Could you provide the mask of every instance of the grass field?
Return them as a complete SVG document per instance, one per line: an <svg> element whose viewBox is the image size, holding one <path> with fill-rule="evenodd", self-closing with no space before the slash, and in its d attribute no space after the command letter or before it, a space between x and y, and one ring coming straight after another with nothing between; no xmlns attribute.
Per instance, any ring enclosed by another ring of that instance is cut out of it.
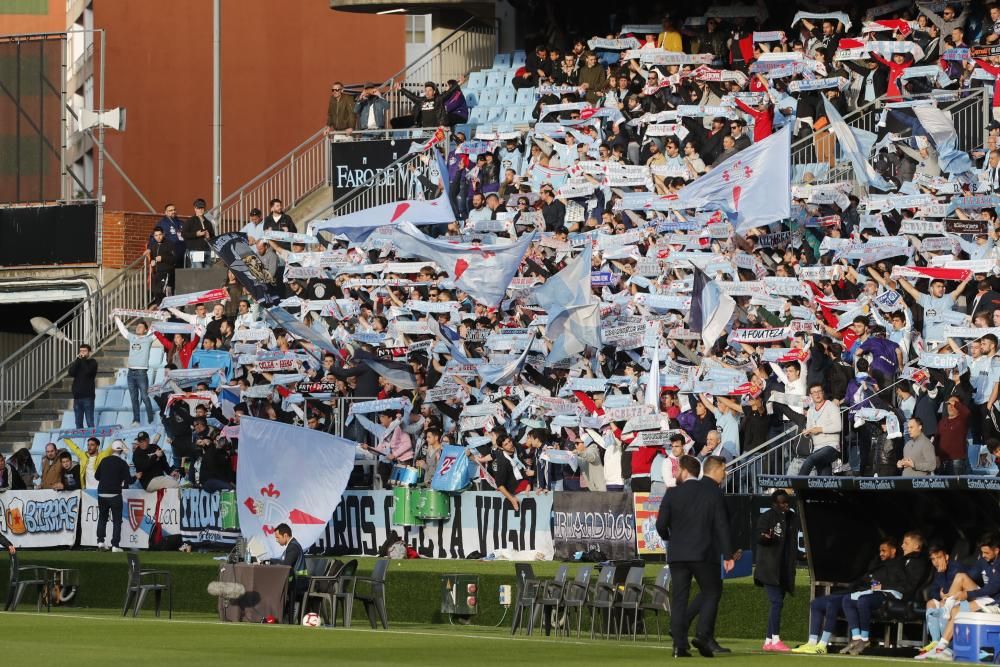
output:
<svg viewBox="0 0 1000 667"><path fill-rule="evenodd" d="M223 624L204 614L178 613L172 621L149 618L125 619L107 610L58 610L50 614L29 612L0 613L0 652L6 665L98 667L136 662L147 667L161 665L225 667L231 665L404 665L408 666L489 665L620 665L653 664L672 659L670 642L562 638L538 636L511 637L508 629L467 626L393 624L389 631L360 628L307 628L275 625ZM743 640L722 641L735 651L713 662L732 665L823 665L822 661L882 662L909 662L906 658L774 655L760 652L760 643ZM711 664L708 659L696 658L680 664Z"/></svg>

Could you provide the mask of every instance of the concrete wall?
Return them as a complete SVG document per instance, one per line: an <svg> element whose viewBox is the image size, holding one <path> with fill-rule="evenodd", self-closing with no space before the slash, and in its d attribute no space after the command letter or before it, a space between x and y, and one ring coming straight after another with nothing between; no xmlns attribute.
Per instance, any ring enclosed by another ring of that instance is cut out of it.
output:
<svg viewBox="0 0 1000 667"><path fill-rule="evenodd" d="M335 79L350 83L386 79L404 66L404 17L355 15L332 11L327 0L297 0L288 3L271 0L222 0L223 167L222 194L226 196L324 126L330 85ZM175 0L168 2L98 0L94 3L95 26L107 29L107 52L105 106L127 108L127 129L124 133L107 132L107 147L158 211L167 202L176 203L181 216L191 215L191 201L200 196L212 203L212 3L208 0ZM118 210L145 210L138 199L109 165L105 167L106 206Z"/></svg>
<svg viewBox="0 0 1000 667"><path fill-rule="evenodd" d="M105 210L103 218L104 233L101 259L103 267L112 269L123 268L131 263L145 251L149 235L161 215L154 214L135 213Z"/></svg>
<svg viewBox="0 0 1000 667"><path fill-rule="evenodd" d="M0 35L5 35L35 33L60 32L66 29L66 0L28 0L17 5L20 9L18 13L5 13L0 8Z"/></svg>

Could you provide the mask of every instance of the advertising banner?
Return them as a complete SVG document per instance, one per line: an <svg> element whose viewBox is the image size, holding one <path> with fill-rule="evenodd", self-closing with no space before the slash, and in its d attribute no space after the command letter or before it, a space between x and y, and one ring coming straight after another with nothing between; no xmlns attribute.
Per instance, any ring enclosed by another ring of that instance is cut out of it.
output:
<svg viewBox="0 0 1000 667"><path fill-rule="evenodd" d="M191 544L212 547L225 547L233 545L240 536L236 504L236 496L234 491L209 492L200 489L189 488L180 490L180 533L183 541Z"/></svg>
<svg viewBox="0 0 1000 667"><path fill-rule="evenodd" d="M665 554L665 543L657 532L655 525L663 495L647 493L634 493L633 502L636 528L637 550L639 555L656 554Z"/></svg>
<svg viewBox="0 0 1000 667"><path fill-rule="evenodd" d="M572 560L576 552L600 551L605 558L618 560L635 558L637 554L635 520L631 493L602 493L598 492L578 493L554 493L552 535L555 559Z"/></svg>
<svg viewBox="0 0 1000 667"><path fill-rule="evenodd" d="M164 538L177 535L180 531L180 510L179 489L165 489L152 493L139 489L128 489L123 492L123 516L120 547L124 549L147 549L160 543ZM95 489L82 492L82 519L81 546L97 546L98 503L97 494ZM110 518L106 529L106 543L110 545L113 529ZM74 542L72 537L67 544Z"/></svg>
<svg viewBox="0 0 1000 667"><path fill-rule="evenodd" d="M553 559L553 544L550 522L554 494L526 494L518 497L520 508L517 512L501 494L494 492L467 492L457 496L445 496L450 506L449 519L428 521L418 526L402 526L393 524L394 502L393 493L389 491L347 491L319 543L328 550L338 554L375 556L391 530L397 532L408 545L412 546L424 557L446 559L464 559L476 551L484 557L501 549L516 551L538 550L547 561Z"/></svg>
<svg viewBox="0 0 1000 667"><path fill-rule="evenodd" d="M0 532L19 548L71 546L75 541L80 505L80 492L64 492L48 490L34 490L20 491L8 490L0 494Z"/></svg>

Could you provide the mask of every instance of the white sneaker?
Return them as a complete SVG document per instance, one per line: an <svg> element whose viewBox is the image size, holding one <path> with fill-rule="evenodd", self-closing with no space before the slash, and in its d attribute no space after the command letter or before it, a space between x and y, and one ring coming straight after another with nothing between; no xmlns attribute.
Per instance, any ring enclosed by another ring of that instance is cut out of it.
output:
<svg viewBox="0 0 1000 667"><path fill-rule="evenodd" d="M140 425L139 421L132 421L131 424L131 426L135 427Z"/></svg>
<svg viewBox="0 0 1000 667"><path fill-rule="evenodd" d="M112 553L120 553L124 550L118 547L112 547L111 550Z"/></svg>
<svg viewBox="0 0 1000 667"><path fill-rule="evenodd" d="M926 659L936 661L953 661L954 659L952 649L948 648L938 648L926 654Z"/></svg>
<svg viewBox="0 0 1000 667"><path fill-rule="evenodd" d="M102 551L106 549L107 548L104 542L102 541L97 543L97 550Z"/></svg>

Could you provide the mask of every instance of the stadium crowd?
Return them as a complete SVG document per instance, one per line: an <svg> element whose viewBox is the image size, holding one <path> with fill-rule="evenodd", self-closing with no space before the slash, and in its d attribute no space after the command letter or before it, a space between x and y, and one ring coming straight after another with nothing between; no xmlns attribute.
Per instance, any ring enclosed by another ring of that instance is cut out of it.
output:
<svg viewBox="0 0 1000 667"><path fill-rule="evenodd" d="M512 84L539 92L529 129L498 126L422 146L420 190L403 222L368 211L368 227L349 216L314 222L301 231L276 198L266 216L256 209L242 231L254 254L231 268L221 292L172 295L174 268L208 262L215 233L200 201L186 224L168 206L148 245L160 311L121 331L130 344L128 383L135 422L163 428L172 458L140 432L131 458L143 489L190 483L213 489L233 489L240 417L251 415L339 433L359 443L353 487L386 486L395 468L418 468L429 485L445 444L466 444L479 472L473 484L499 490L515 505L524 490L655 491L674 485L681 456L737 458L773 448L772 473L887 476L995 474L1000 448L1000 276L997 211L1000 201L1000 7L899 1L853 13L807 11L773 17L757 6L733 5L610 33L537 45ZM357 102L334 85L327 124L333 132L386 127L388 106L374 85ZM415 96L411 125L455 127L467 118L461 82ZM52 443L41 484L87 484L87 457L104 456L96 439L77 453L81 469ZM978 94L991 101L987 131L955 123L946 109ZM149 350L160 344L170 369L161 385L148 387ZM849 126L843 118L879 99L875 132ZM451 209L445 219L419 217L417 200ZM31 486L36 475L16 453L6 464ZM908 533L900 561L923 545ZM789 144L809 156L787 166ZM826 645L818 625L809 646ZM896 557L897 544L885 543L885 560ZM948 655L938 642L927 653Z"/></svg>

